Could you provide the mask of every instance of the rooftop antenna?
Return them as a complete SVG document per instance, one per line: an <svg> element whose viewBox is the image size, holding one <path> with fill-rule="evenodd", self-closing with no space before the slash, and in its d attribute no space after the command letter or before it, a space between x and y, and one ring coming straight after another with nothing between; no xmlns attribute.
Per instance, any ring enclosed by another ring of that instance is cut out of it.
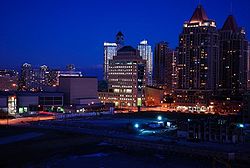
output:
<svg viewBox="0 0 250 168"><path fill-rule="evenodd" d="M232 16L233 12L233 1L231 0L230 9L230 13Z"/></svg>

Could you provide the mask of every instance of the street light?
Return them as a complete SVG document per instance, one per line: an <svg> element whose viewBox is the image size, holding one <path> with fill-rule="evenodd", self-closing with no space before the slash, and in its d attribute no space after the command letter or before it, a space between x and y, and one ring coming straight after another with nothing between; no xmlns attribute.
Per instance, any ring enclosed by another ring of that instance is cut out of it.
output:
<svg viewBox="0 0 250 168"><path fill-rule="evenodd" d="M133 125L135 126L134 127L137 129L139 128L139 124L137 123Z"/></svg>
<svg viewBox="0 0 250 168"><path fill-rule="evenodd" d="M157 120L161 121L162 120L162 116L157 116Z"/></svg>

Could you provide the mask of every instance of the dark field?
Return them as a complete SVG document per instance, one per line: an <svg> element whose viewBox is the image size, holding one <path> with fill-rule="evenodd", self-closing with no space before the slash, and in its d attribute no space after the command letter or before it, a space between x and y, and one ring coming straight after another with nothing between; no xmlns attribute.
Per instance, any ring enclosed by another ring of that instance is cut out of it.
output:
<svg viewBox="0 0 250 168"><path fill-rule="evenodd" d="M67 167L211 167L211 161L207 160L197 160L193 161L192 158L185 158L181 156L158 154L147 151L127 151L111 145L103 143L102 137L96 137L85 135L67 133L55 131L12 127L0 127L0 133L1 137L15 135L30 132L35 132L44 133L41 136L30 139L8 144L0 145L0 167L2 168L9 167L7 168L22 167L60 167L58 168Z"/></svg>

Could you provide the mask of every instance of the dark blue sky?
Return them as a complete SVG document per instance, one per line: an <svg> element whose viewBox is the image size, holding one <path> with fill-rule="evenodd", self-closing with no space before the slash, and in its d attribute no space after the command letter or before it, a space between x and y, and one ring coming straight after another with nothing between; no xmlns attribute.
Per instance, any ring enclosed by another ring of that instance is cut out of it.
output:
<svg viewBox="0 0 250 168"><path fill-rule="evenodd" d="M140 40L147 39L151 45L163 40L170 42L171 47L176 47L178 43L178 36L181 31L183 22L190 18L195 8L198 4L199 0L99 0L83 0L79 1L69 0L60 0L56 1L50 0L1 0L0 5L0 57L0 68L7 67L19 67L23 62L28 62L37 66L43 64L55 67L63 67L67 64L72 63L81 69L101 66L103 61L103 41L113 41L116 33L120 30L124 33L126 40L126 44L136 46ZM201 0L201 2L207 12L208 17L217 21L217 26L221 27L228 14L230 14L230 3L232 0ZM233 11L239 25L244 26L250 34L250 0L233 0Z"/></svg>

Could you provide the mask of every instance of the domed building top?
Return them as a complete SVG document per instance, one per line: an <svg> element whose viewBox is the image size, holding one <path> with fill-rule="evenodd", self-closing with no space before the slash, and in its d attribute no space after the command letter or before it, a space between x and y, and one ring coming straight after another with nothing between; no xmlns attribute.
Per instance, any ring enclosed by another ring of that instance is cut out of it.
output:
<svg viewBox="0 0 250 168"><path fill-rule="evenodd" d="M122 48L117 51L119 52L136 52L136 49L131 46L126 46L122 47Z"/></svg>

